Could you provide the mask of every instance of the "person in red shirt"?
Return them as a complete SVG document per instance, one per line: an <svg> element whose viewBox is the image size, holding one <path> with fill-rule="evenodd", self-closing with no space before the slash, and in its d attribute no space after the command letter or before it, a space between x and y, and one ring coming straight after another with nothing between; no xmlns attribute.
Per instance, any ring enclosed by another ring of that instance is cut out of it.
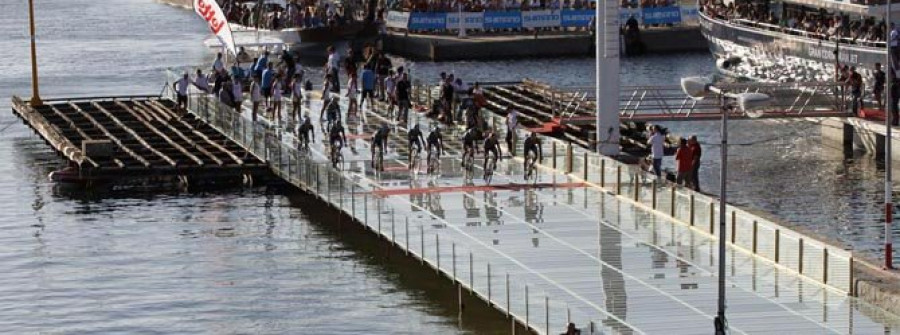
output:
<svg viewBox="0 0 900 335"><path fill-rule="evenodd" d="M690 184L691 184L694 190L700 192L699 177L700 160L702 154L702 150L696 135L690 137L688 142L688 146L691 150L692 156L692 168Z"/></svg>
<svg viewBox="0 0 900 335"><path fill-rule="evenodd" d="M693 169L693 154L690 147L688 147L686 139L682 138L680 142L680 145L676 152L675 156L677 173L676 176L676 183L680 185L689 186L693 180L691 176Z"/></svg>

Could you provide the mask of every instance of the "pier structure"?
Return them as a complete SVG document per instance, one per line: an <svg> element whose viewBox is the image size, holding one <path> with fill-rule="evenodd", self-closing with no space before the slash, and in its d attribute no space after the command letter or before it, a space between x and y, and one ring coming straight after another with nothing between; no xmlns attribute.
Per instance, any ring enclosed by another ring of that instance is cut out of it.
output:
<svg viewBox="0 0 900 335"><path fill-rule="evenodd" d="M483 181L480 156L472 173L461 167L457 128L446 128L444 137L448 146L437 175L425 174L424 154L416 169L411 169L404 126L390 123L385 115L373 112L349 115L345 121L350 141L339 166L333 167L319 129L309 151L297 150L297 138L264 120L253 124L246 109L241 116L205 97L193 97L190 110L215 128L269 163L275 174L334 208L430 269L443 274L464 293L477 296L517 323L541 334L561 332L570 321L587 333L705 333L711 331L716 301L716 225L710 224L719 212L714 199L684 189L665 186L635 168L546 136L542 145L545 156L535 180L524 180L521 157L502 159L490 184ZM728 321L732 333L876 333L899 322L893 315L852 297L854 261L850 253L730 206L731 222L728 233ZM385 122L393 129L383 171L373 170L370 155L370 135ZM416 112L410 118L425 130L436 123ZM317 112L321 106L317 99L308 109ZM316 128L323 123L311 112ZM502 121L492 116L490 123Z"/></svg>
<svg viewBox="0 0 900 335"><path fill-rule="evenodd" d="M436 174L425 174L424 157L412 169L404 126L393 123L382 112L370 111L348 115L344 121L350 142L338 167L330 163L318 114L322 102L312 98L306 109L314 120L317 141L307 150L299 150L292 120L280 125L263 117L251 122L248 105L240 113L205 94L193 93L186 113L176 112L171 97L116 99L89 98L49 104L39 110L14 99L14 112L63 155L82 169L113 164L110 172L128 172L129 162L146 160L145 171L186 171L213 166L199 156L214 156L212 143L200 150L203 136L189 137L186 131L193 129L246 162L256 162L286 182L312 195L388 242L398 252L408 255L455 283L459 295L474 295L510 317L511 326L521 325L543 335L562 331L570 321L587 333L710 333L716 306L717 225L712 223L720 210L713 198L686 189L667 185L634 167L592 152L543 127L522 127L519 138L530 132L541 132L544 159L538 167L535 179L524 179L522 157L505 154L489 183L482 178L481 155L472 170L462 169L459 127L445 127L444 136L447 147ZM736 333L872 333L900 325L898 317L856 298L856 261L851 253L729 205L727 298L729 330ZM371 134L384 123L393 129L383 171L373 170L370 155ZM85 139L113 142L118 147L105 162L74 144ZM413 112L410 120L426 130L437 123L423 113ZM485 116L489 124L502 125L504 116L491 107ZM429 102L424 88L415 95L416 104ZM491 106L501 105L493 96ZM74 103L72 110L58 110ZM127 168L115 167L117 159ZM232 171L244 171L238 163Z"/></svg>

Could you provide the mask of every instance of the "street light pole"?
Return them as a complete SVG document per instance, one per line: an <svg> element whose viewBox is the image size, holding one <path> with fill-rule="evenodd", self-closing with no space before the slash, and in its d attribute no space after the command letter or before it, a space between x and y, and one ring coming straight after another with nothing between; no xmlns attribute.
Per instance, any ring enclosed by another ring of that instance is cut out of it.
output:
<svg viewBox="0 0 900 335"><path fill-rule="evenodd" d="M885 269L892 269L892 222L893 216L892 193L892 123L894 108L892 86L896 72L894 66L891 51L891 37L892 33L890 28L891 18L891 1L888 1L886 7L886 19L888 23L888 29L886 41L886 60L888 72L887 76L886 93L886 101L888 106L885 116L885 135L884 148L885 154L884 203L885 207L884 242L885 256L884 265Z"/></svg>
<svg viewBox="0 0 900 335"><path fill-rule="evenodd" d="M725 326L726 322L725 311L726 280L725 282L726 270L726 232L727 178L727 162L728 148L727 144L728 116L728 109L726 103L726 93L720 91L719 96L722 115L721 134L721 143L720 191L719 212L719 221L718 265L719 269L718 280L718 302L717 315L714 322L716 335L725 334Z"/></svg>
<svg viewBox="0 0 900 335"><path fill-rule="evenodd" d="M31 54L32 76L32 97L29 103L33 106L39 106L43 105L39 92L37 63L36 54L35 24L33 4L33 0L29 0L29 16L30 24Z"/></svg>

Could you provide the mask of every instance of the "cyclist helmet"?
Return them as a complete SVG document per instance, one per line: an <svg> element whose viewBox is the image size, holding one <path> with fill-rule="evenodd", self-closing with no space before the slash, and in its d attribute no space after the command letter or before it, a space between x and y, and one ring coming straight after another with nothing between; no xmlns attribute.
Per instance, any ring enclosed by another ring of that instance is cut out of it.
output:
<svg viewBox="0 0 900 335"><path fill-rule="evenodd" d="M419 130L419 125L417 124L416 123L413 127L414 130Z"/></svg>
<svg viewBox="0 0 900 335"><path fill-rule="evenodd" d="M434 125L432 131L438 133L440 133L441 129L440 129L439 125Z"/></svg>

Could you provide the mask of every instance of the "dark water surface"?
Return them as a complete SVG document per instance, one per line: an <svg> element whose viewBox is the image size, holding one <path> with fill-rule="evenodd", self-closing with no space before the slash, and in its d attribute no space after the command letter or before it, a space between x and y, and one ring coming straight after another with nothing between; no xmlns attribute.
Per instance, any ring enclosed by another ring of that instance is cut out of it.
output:
<svg viewBox="0 0 900 335"><path fill-rule="evenodd" d="M74 194L55 188L45 176L62 163L44 143L7 113L1 113L0 134L0 269L0 329L10 333L58 332L69 333L147 332L178 333L507 333L506 324L490 317L457 324L453 298L443 297L427 278L416 278L404 264L386 260L370 239L350 236L334 227L335 219L310 206L309 200L282 190L240 189L188 194ZM209 61L209 52L201 44L208 31L192 13L147 0L37 0L42 96L156 94L163 88L165 68L201 65ZM735 201L842 240L856 249L877 257L881 242L881 173L868 156L846 162L837 151L823 147L816 124L742 120L731 125L732 146L730 187ZM416 79L436 78L441 71L454 72L467 81L518 80L525 76L558 85L585 86L593 85L593 59L495 61L410 64ZM8 112L10 95L30 95L29 82L27 10L23 1L3 1L0 10L0 109ZM625 59L621 65L624 85L676 84L680 77L713 72L713 58L703 53ZM718 191L718 124L714 122L664 124L678 134L698 134L705 146L702 185L707 190Z"/></svg>

